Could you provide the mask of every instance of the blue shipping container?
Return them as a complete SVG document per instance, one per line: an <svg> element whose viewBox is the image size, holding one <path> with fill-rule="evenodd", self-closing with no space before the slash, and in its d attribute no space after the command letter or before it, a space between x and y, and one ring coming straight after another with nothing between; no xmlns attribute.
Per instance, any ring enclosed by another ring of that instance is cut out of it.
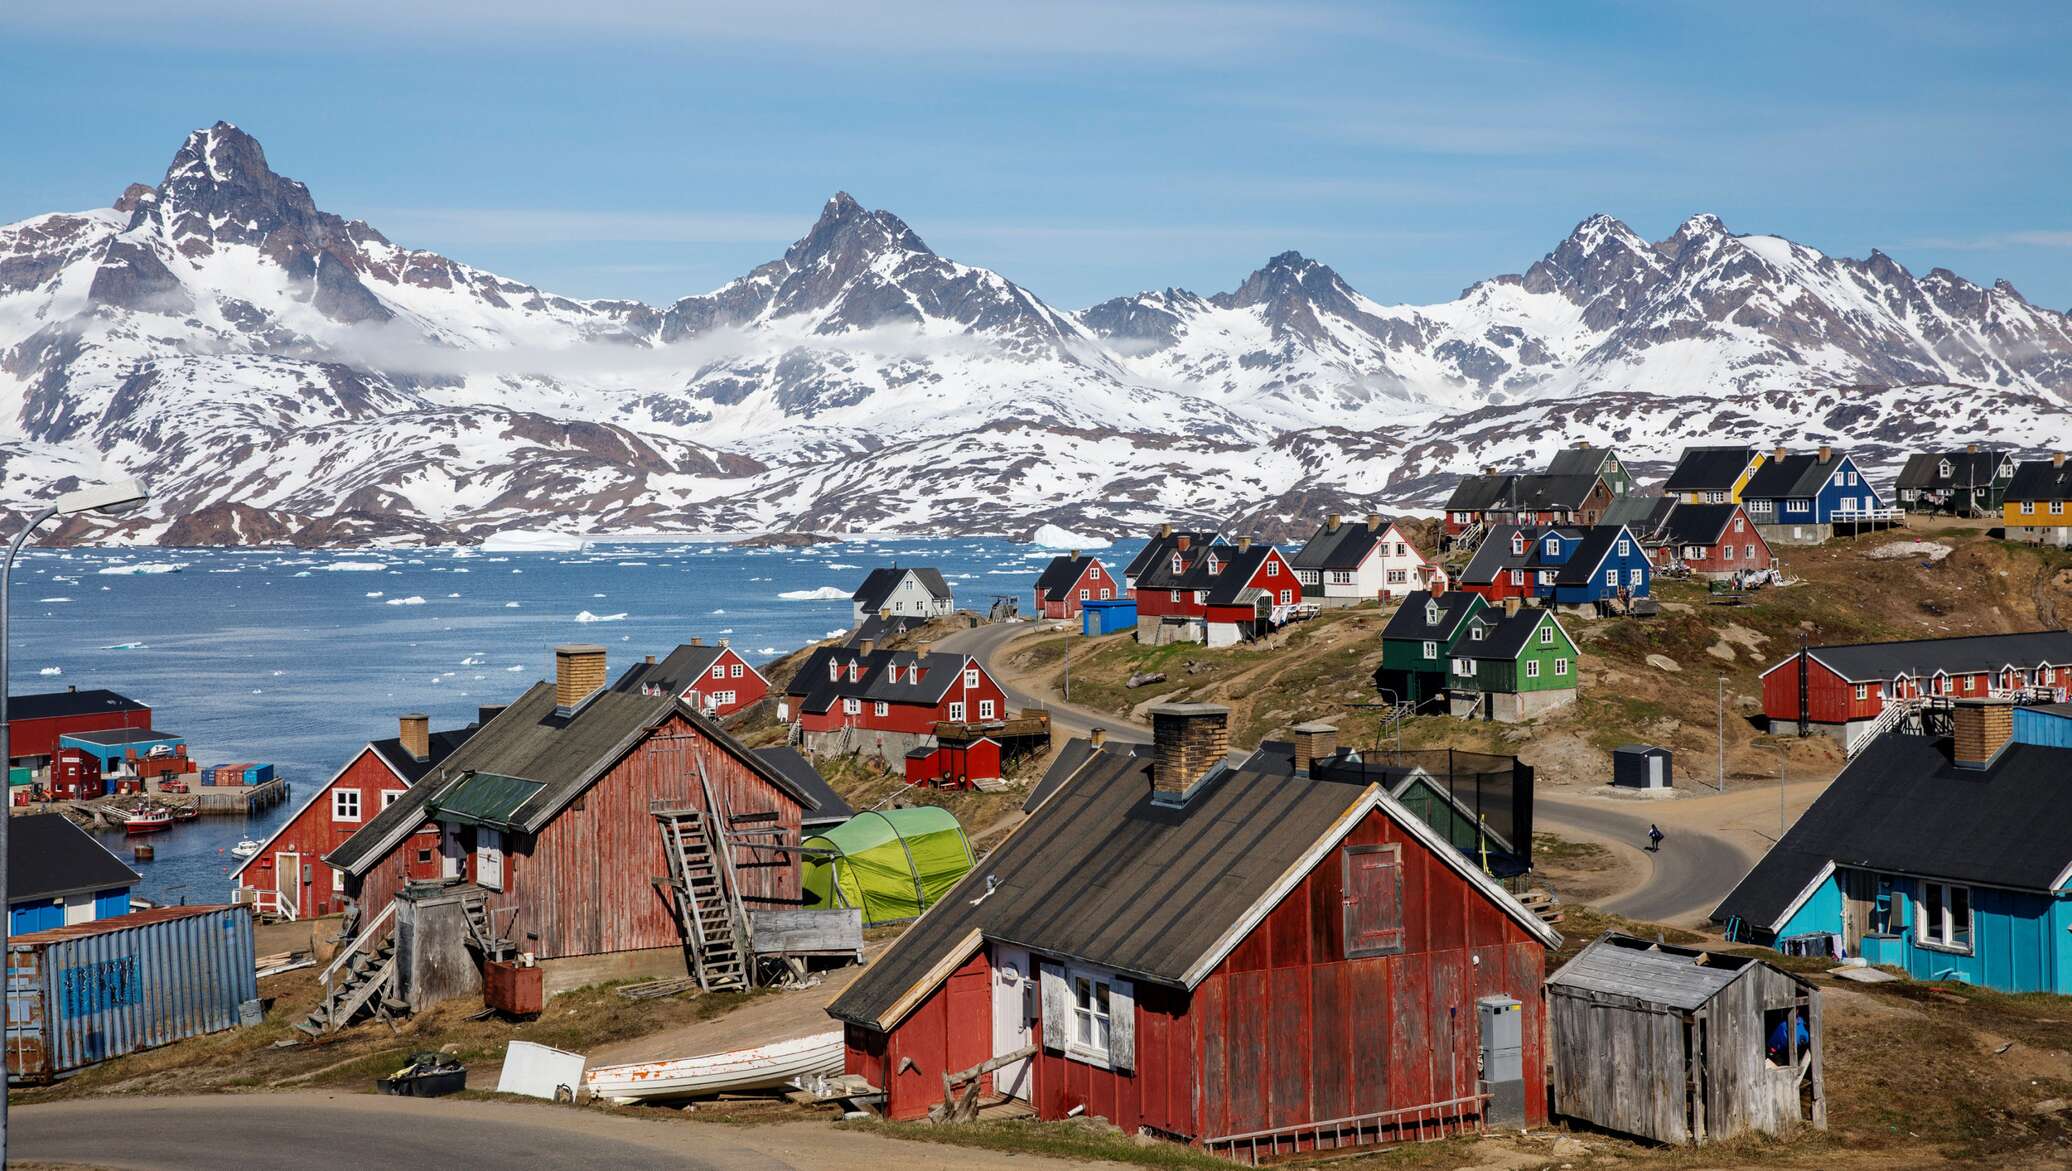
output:
<svg viewBox="0 0 2072 1171"><path fill-rule="evenodd" d="M274 766L269 763L248 764L244 770L244 779L246 785L258 785L274 779Z"/></svg>
<svg viewBox="0 0 2072 1171"><path fill-rule="evenodd" d="M1084 636L1099 636L1134 629L1137 623L1137 610L1135 599L1110 599L1106 600L1089 600L1081 603L1082 613L1082 628Z"/></svg>
<svg viewBox="0 0 2072 1171"><path fill-rule="evenodd" d="M10 1082L43 1082L112 1058L235 1026L258 1009L252 915L246 907L162 907L95 922L34 933L11 941L8 948L5 1053Z"/></svg>

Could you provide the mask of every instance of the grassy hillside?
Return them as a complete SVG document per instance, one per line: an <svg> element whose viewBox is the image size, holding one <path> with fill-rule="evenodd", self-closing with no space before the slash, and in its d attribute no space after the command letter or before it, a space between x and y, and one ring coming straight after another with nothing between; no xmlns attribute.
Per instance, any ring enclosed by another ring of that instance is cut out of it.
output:
<svg viewBox="0 0 2072 1171"><path fill-rule="evenodd" d="M1597 783L1606 779L1608 749L1637 740L1676 749L1680 772L1710 778L1715 771L1719 693L1725 689L1728 777L1774 777L1782 745L1794 776L1816 775L1839 766L1840 752L1823 738L1771 740L1758 729L1760 671L1791 653L1801 633L1813 644L2023 630L2060 624L2060 614L2072 614L2072 555L1989 539L1980 526L1951 521L1817 547L1777 549L1794 584L1762 591L1744 606L1711 605L1703 582L1657 582L1664 613L1655 619L1561 618L1583 651L1578 704L1529 724L1508 726L1427 716L1406 721L1400 732L1404 747L1446 746L1517 753L1553 783ZM1252 646L1214 650L1192 645L1144 647L1125 634L1091 640L1063 634L1038 635L1015 644L1005 662L1010 674L1053 691L1061 690L1069 646L1072 702L1116 714L1135 714L1159 699L1191 699L1227 703L1233 708L1233 741L1246 746L1307 718L1329 718L1350 744L1375 744L1381 720L1375 683L1387 610L1365 607L1328 613ZM1872 554L1901 542L1925 540L1950 546L1940 562L1918 555L1879 558ZM1124 686L1130 675L1164 673L1165 681L1137 688Z"/></svg>

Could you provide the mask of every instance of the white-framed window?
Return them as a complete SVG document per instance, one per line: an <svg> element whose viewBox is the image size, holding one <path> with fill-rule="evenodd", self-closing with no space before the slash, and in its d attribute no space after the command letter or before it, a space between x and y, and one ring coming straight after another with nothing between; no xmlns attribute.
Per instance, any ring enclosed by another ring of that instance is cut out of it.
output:
<svg viewBox="0 0 2072 1171"><path fill-rule="evenodd" d="M1171 560L1171 568L1173 573L1178 574L1184 571L1184 562L1182 557L1176 553Z"/></svg>
<svg viewBox="0 0 2072 1171"><path fill-rule="evenodd" d="M1101 600L1111 600L1111 589L1107 587L1102 587L1099 592L1099 596Z"/></svg>
<svg viewBox="0 0 2072 1171"><path fill-rule="evenodd" d="M1551 570L1543 570L1538 573L1538 580L1541 585L1552 585L1555 581L1557 575L1555 571Z"/></svg>
<svg viewBox="0 0 2072 1171"><path fill-rule="evenodd" d="M1293 600L1293 591L1286 589L1279 591L1279 600L1282 605L1292 604Z"/></svg>
<svg viewBox="0 0 2072 1171"><path fill-rule="evenodd" d="M1389 584L1407 584L1409 572L1405 569L1392 569L1387 572L1387 580Z"/></svg>
<svg viewBox="0 0 2072 1171"><path fill-rule="evenodd" d="M1102 571L1098 563L1090 566L1087 572L1088 577L1094 581L1099 581L1102 576Z"/></svg>
<svg viewBox="0 0 2072 1171"><path fill-rule="evenodd" d="M358 789L350 789L341 788L331 790L331 816L334 821L344 821L357 822L362 819L362 792Z"/></svg>
<svg viewBox="0 0 2072 1171"><path fill-rule="evenodd" d="M1554 641L1554 628L1550 625L1543 625L1539 631L1539 640L1542 645L1552 645Z"/></svg>
<svg viewBox="0 0 2072 1171"><path fill-rule="evenodd" d="M1962 885L1924 881L1919 883L1915 921L1917 943L1925 946L1969 953L1973 947L1973 921L1970 889Z"/></svg>
<svg viewBox="0 0 2072 1171"><path fill-rule="evenodd" d="M1423 644L1423 657L1427 659L1434 659L1437 655L1438 643L1435 641L1425 641Z"/></svg>
<svg viewBox="0 0 2072 1171"><path fill-rule="evenodd" d="M1855 687L1855 696L1857 700L1861 701L1869 699L1869 689L1867 684L1858 683Z"/></svg>
<svg viewBox="0 0 2072 1171"><path fill-rule="evenodd" d="M1513 555L1522 555L1524 551L1524 540L1521 534L1514 533L1511 542L1511 551Z"/></svg>
<svg viewBox="0 0 2072 1171"><path fill-rule="evenodd" d="M1554 661L1554 673L1557 677L1566 676L1569 672L1569 661L1565 658L1556 658Z"/></svg>
<svg viewBox="0 0 2072 1171"><path fill-rule="evenodd" d="M2062 515L2064 512L2064 502L2061 500L2051 500L2048 505L2048 512L2052 515Z"/></svg>
<svg viewBox="0 0 2072 1171"><path fill-rule="evenodd" d="M1548 556L1559 556L1561 549L1561 543L1558 537L1554 537L1550 536L1545 542L1545 549Z"/></svg>
<svg viewBox="0 0 2072 1171"><path fill-rule="evenodd" d="M1173 603L1177 603L1181 602L1181 591L1171 590L1169 600Z"/></svg>
<svg viewBox="0 0 2072 1171"><path fill-rule="evenodd" d="M1748 511L1752 514L1768 515L1771 511L1771 506L1769 500L1749 500L1747 504Z"/></svg>
<svg viewBox="0 0 2072 1171"><path fill-rule="evenodd" d="M879 717L883 717L889 715L889 704L885 701L876 701L874 704L874 714Z"/></svg>
<svg viewBox="0 0 2072 1171"><path fill-rule="evenodd" d="M1274 577L1278 576L1278 570L1279 566L1277 560L1269 559L1266 564L1266 575L1270 577Z"/></svg>
<svg viewBox="0 0 2072 1171"><path fill-rule="evenodd" d="M948 704L948 717L950 721L962 721L965 717L965 704L960 701L954 701Z"/></svg>
<svg viewBox="0 0 2072 1171"><path fill-rule="evenodd" d="M1734 560L1735 555L1735 551L1733 546L1729 545L1722 545L1722 559L1728 561Z"/></svg>
<svg viewBox="0 0 2072 1171"><path fill-rule="evenodd" d="M1750 544L1743 547L1746 560L1754 560L1756 555L1754 545Z"/></svg>
<svg viewBox="0 0 2072 1171"><path fill-rule="evenodd" d="M716 664L711 668L710 677L714 679L724 679L726 676L725 664Z"/></svg>
<svg viewBox="0 0 2072 1171"><path fill-rule="evenodd" d="M1525 664L1525 674L1527 678L1537 678L1540 674L1540 661L1536 659L1528 659Z"/></svg>
<svg viewBox="0 0 2072 1171"><path fill-rule="evenodd" d="M1090 600L1091 594L1089 589L1085 588L1078 589L1078 599L1082 601Z"/></svg>
<svg viewBox="0 0 2072 1171"><path fill-rule="evenodd" d="M403 795L404 790L384 790L381 795L380 805L382 809L386 809Z"/></svg>
<svg viewBox="0 0 2072 1171"><path fill-rule="evenodd" d="M994 700L984 699L979 702L979 718L983 720L989 720L994 718L996 713L996 705Z"/></svg>
<svg viewBox="0 0 2072 1171"><path fill-rule="evenodd" d="M1737 533L1743 532L1745 529L1744 521L1737 516L1733 523L1733 531Z"/></svg>
<svg viewBox="0 0 2072 1171"><path fill-rule="evenodd" d="M1452 669L1455 674L1465 676L1471 676L1474 672L1471 660L1456 656L1452 661Z"/></svg>
<svg viewBox="0 0 2072 1171"><path fill-rule="evenodd" d="M850 682L857 682L859 675L859 663L856 661L851 661L848 665L848 677Z"/></svg>
<svg viewBox="0 0 2072 1171"><path fill-rule="evenodd" d="M2033 515L2035 510L2035 505L2034 501L2021 501L2019 510L2022 515Z"/></svg>
<svg viewBox="0 0 2072 1171"><path fill-rule="evenodd" d="M729 677L738 678L744 677L745 672L743 664L736 663L729 666Z"/></svg>
<svg viewBox="0 0 2072 1171"><path fill-rule="evenodd" d="M715 692L712 698L712 704L715 709L720 707L734 704L737 700L737 692L732 690Z"/></svg>
<svg viewBox="0 0 2072 1171"><path fill-rule="evenodd" d="M1519 586L1523 584L1523 571L1519 569L1513 569L1509 571L1510 583L1514 586Z"/></svg>
<svg viewBox="0 0 2072 1171"><path fill-rule="evenodd" d="M964 673L964 686L968 688L979 686L980 682L980 672L975 668L967 668Z"/></svg>
<svg viewBox="0 0 2072 1171"><path fill-rule="evenodd" d="M1486 635L1487 627L1477 623L1470 628L1471 641L1483 641Z"/></svg>
<svg viewBox="0 0 2072 1171"><path fill-rule="evenodd" d="M1074 971L1070 974L1071 1016L1066 1048L1068 1055L1093 1064L1108 1065L1113 1035L1112 1010L1115 990L1109 977L1087 972Z"/></svg>
<svg viewBox="0 0 2072 1171"><path fill-rule="evenodd" d="M343 892L345 887L344 880L344 872L338 868L326 866L331 875L331 889L334 894Z"/></svg>
<svg viewBox="0 0 2072 1171"><path fill-rule="evenodd" d="M1194 591L1194 602L1198 605L1205 605L1207 600L1207 590Z"/></svg>
<svg viewBox="0 0 2072 1171"><path fill-rule="evenodd" d="M1605 584L1609 587L1615 587L1618 585L1618 572L1616 568L1606 570Z"/></svg>
<svg viewBox="0 0 2072 1171"><path fill-rule="evenodd" d="M1622 537L1617 543L1617 554L1621 557L1625 557L1630 555L1630 542Z"/></svg>
<svg viewBox="0 0 2072 1171"><path fill-rule="evenodd" d="M1968 675L1963 678L1962 690L1967 693L1973 692L1975 688L1975 676Z"/></svg>
<svg viewBox="0 0 2072 1171"><path fill-rule="evenodd" d="M830 681L839 681L841 670L841 664L830 661Z"/></svg>
<svg viewBox="0 0 2072 1171"><path fill-rule="evenodd" d="M1438 625L1441 619L1441 609L1434 603L1428 602L1425 611L1425 624L1430 625Z"/></svg>
<svg viewBox="0 0 2072 1171"><path fill-rule="evenodd" d="M1629 585L1633 587L1638 587L1644 583L1644 570L1640 568L1634 568L1629 571Z"/></svg>
<svg viewBox="0 0 2072 1171"><path fill-rule="evenodd" d="M851 715L860 714L861 708L861 701L854 698L845 698L843 701L843 709L845 713Z"/></svg>

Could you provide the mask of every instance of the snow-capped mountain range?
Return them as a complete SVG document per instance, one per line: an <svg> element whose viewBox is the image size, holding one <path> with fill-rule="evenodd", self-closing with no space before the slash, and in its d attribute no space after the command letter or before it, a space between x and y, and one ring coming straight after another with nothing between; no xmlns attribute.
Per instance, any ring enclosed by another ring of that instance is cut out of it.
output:
<svg viewBox="0 0 2072 1171"><path fill-rule="evenodd" d="M0 505L16 511L80 481L135 473L153 488L152 506L115 524L76 521L63 538L199 543L452 541L513 527L605 532L772 531L1024 532L1045 521L1098 534L1133 532L1163 518L1239 523L1270 533L1322 512L1431 507L1458 475L1488 464L1531 468L1573 441L1613 444L1641 468L1665 466L1686 442L1842 443L1872 466L1893 467L1911 447L1982 441L2038 452L2072 445L2072 318L1938 268L1918 278L1883 253L1847 260L1773 236L1737 236L1706 214L1652 244L1612 217L1593 216L1524 273L1483 280L1440 306L1384 305L1351 288L1324 263L1284 252L1224 294L1166 288L1065 312L998 274L939 256L901 219L838 193L786 254L715 291L664 305L568 298L390 241L370 225L321 211L305 186L272 172L254 138L221 122L188 136L157 186L132 185L110 208L40 216L0 228Z"/></svg>

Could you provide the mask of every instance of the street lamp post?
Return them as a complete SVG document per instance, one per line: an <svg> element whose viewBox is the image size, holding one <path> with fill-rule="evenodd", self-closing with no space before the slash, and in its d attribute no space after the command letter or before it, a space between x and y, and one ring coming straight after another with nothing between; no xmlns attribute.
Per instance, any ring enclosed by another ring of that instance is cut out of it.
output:
<svg viewBox="0 0 2072 1171"><path fill-rule="evenodd" d="M8 599L11 571L21 547L38 527L53 517L91 513L116 514L138 507L148 499L148 493L139 482L132 479L71 491L34 515L10 542L0 568L0 767L9 770L5 810L0 810L0 984L0 1047L5 1045L7 1004L12 991L10 942L11 924L8 884L8 849L13 801L11 741L8 717ZM7 1094L4 1082L0 1082L0 1165L7 1159ZM0 1061L0 1079L5 1077L4 1061Z"/></svg>

